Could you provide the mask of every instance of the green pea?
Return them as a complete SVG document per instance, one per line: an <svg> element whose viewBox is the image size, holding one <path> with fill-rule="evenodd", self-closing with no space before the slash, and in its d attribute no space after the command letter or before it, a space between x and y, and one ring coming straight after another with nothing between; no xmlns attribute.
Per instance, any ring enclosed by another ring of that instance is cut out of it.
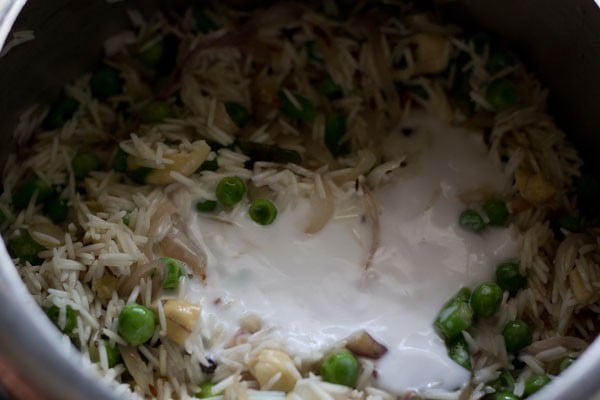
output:
<svg viewBox="0 0 600 400"><path fill-rule="evenodd" d="M459 365L468 370L472 370L472 364L471 357L468 346L463 336L458 337L452 344L448 346L448 356Z"/></svg>
<svg viewBox="0 0 600 400"><path fill-rule="evenodd" d="M471 308L472 308L475 315L481 317L488 317L496 313L501 304L503 292L501 288L496 283L490 282L486 282L479 285L473 292L470 301Z"/></svg>
<svg viewBox="0 0 600 400"><path fill-rule="evenodd" d="M320 368L320 374L323 380L330 383L342 385L350 387L355 387L358 378L359 368L358 360L356 358L351 352L345 349L343 349L335 352L326 357Z"/></svg>
<svg viewBox="0 0 600 400"><path fill-rule="evenodd" d="M442 309L436 318L434 324L441 337L447 342L451 342L460 336L463 331L468 329L472 326L473 318L473 311L467 302L457 302Z"/></svg>
<svg viewBox="0 0 600 400"><path fill-rule="evenodd" d="M249 209L249 214L252 220L257 223L261 225L269 225L274 222L277 216L277 209L273 202L267 199L259 199L254 201L251 205Z"/></svg>
<svg viewBox="0 0 600 400"><path fill-rule="evenodd" d="M106 352L108 367L112 368L121 363L122 363L122 358L119 350L116 346L112 345L106 340L102 340ZM99 346L97 343L89 347L89 355L92 362L98 363L100 359L99 350Z"/></svg>
<svg viewBox="0 0 600 400"><path fill-rule="evenodd" d="M33 265L39 265L44 261L37 255L42 251L46 250L45 247L35 241L26 231L22 231L19 235L8 240L7 247L9 252L13 258L18 258L21 263L28 262Z"/></svg>
<svg viewBox="0 0 600 400"><path fill-rule="evenodd" d="M211 200L201 200L196 203L196 210L200 212L210 212L214 211L217 207L218 204L217 201Z"/></svg>
<svg viewBox="0 0 600 400"><path fill-rule="evenodd" d="M176 289L179 285L181 278L185 276L185 269L184 264L180 261L176 259L168 257L165 257L161 259L165 265L166 271L165 276L162 287L165 289Z"/></svg>
<svg viewBox="0 0 600 400"><path fill-rule="evenodd" d="M47 115L42 123L42 127L47 130L51 130L61 128L67 121L71 119L79 107L79 102L75 99L65 95L63 95L53 103L50 108Z"/></svg>
<svg viewBox="0 0 600 400"><path fill-rule="evenodd" d="M241 127L245 125L249 118L249 113L247 109L242 105L238 103L234 102L225 102L224 104L227 112L232 121L238 126Z"/></svg>
<svg viewBox="0 0 600 400"><path fill-rule="evenodd" d="M96 70L92 75L90 79L90 87L92 95L100 100L105 100L112 96L122 93L124 84L123 79L119 76L119 71L106 65L103 65Z"/></svg>
<svg viewBox="0 0 600 400"><path fill-rule="evenodd" d="M297 93L290 93L290 95L294 97L295 101L293 103L283 90L279 90L278 95L282 103L281 109L282 113L292 118L297 119L305 123L311 123L315 118L317 113L315 107L310 100Z"/></svg>
<svg viewBox="0 0 600 400"><path fill-rule="evenodd" d="M139 345L144 343L151 339L154 334L155 328L155 316L151 310L143 306L136 303L130 303L123 308L119 316L118 327L118 333L129 345Z"/></svg>
<svg viewBox="0 0 600 400"><path fill-rule="evenodd" d="M131 217L129 213L127 213L122 217L122 221L124 225L129 226L130 226L131 221Z"/></svg>
<svg viewBox="0 0 600 400"><path fill-rule="evenodd" d="M511 107L516 104L518 97L517 87L513 82L506 78L500 78L490 83L486 92L486 99L495 110L503 110Z"/></svg>
<svg viewBox="0 0 600 400"><path fill-rule="evenodd" d="M49 198L45 203L43 208L44 212L51 220L55 224L59 224L65 221L68 217L69 209L67 202L63 199L57 194Z"/></svg>
<svg viewBox="0 0 600 400"><path fill-rule="evenodd" d="M238 177L232 176L222 178L218 184L216 190L216 197L220 203L226 206L233 206L241 201L246 191L246 186L243 180Z"/></svg>
<svg viewBox="0 0 600 400"><path fill-rule="evenodd" d="M524 396L527 397L534 393L539 391L546 385L551 382L551 378L544 374L536 374L527 379L525 383Z"/></svg>
<svg viewBox="0 0 600 400"><path fill-rule="evenodd" d="M320 91L323 95L332 100L338 99L343 96L343 92L341 86L336 83L332 78L328 76L321 83L320 87Z"/></svg>
<svg viewBox="0 0 600 400"><path fill-rule="evenodd" d="M509 353L515 353L528 346L532 343L532 333L530 328L524 321L518 320L512 320L506 324L502 332L506 348Z"/></svg>
<svg viewBox="0 0 600 400"><path fill-rule="evenodd" d="M465 287L463 287L452 297L443 305L442 309L446 308L459 303L468 303L472 294L470 289Z"/></svg>
<svg viewBox="0 0 600 400"><path fill-rule="evenodd" d="M57 305L53 305L47 309L46 313L49 318L64 334L69 335L71 334L76 326L76 322L77 314L74 309L67 305L65 312L66 312L64 326L59 326L60 309Z"/></svg>
<svg viewBox="0 0 600 400"><path fill-rule="evenodd" d="M485 223L483 219L480 214L476 210L469 209L462 212L459 217L459 225L463 228L477 233L482 231L485 227Z"/></svg>
<svg viewBox="0 0 600 400"><path fill-rule="evenodd" d="M510 392L499 392L501 393L497 393L493 398L495 400L519 400L521 399Z"/></svg>
<svg viewBox="0 0 600 400"><path fill-rule="evenodd" d="M507 208L505 202L499 199L489 199L483 203L482 208L489 220L489 225L501 226L505 225L508 218L509 213Z"/></svg>
<svg viewBox="0 0 600 400"><path fill-rule="evenodd" d="M561 362L559 366L559 370L561 373L563 372L574 363L576 359L572 357L565 357Z"/></svg>
<svg viewBox="0 0 600 400"><path fill-rule="evenodd" d="M346 133L346 124L344 116L341 114L336 112L328 116L325 123L325 144L334 157L346 154L349 152L349 147L347 142L343 143L341 142Z"/></svg>
<svg viewBox="0 0 600 400"><path fill-rule="evenodd" d="M499 264L496 268L496 283L504 290L509 291L511 295L515 295L520 290L526 287L527 283L527 278L520 273L520 265L516 262L507 262Z"/></svg>
<svg viewBox="0 0 600 400"><path fill-rule="evenodd" d="M509 53L502 51L498 51L490 55L487 62L485 67L488 72L493 75L515 65L516 61L514 57Z"/></svg>
<svg viewBox="0 0 600 400"><path fill-rule="evenodd" d="M74 175L77 180L81 180L88 176L91 172L99 169L101 165L99 159L94 154L88 153L79 153L73 158L72 162L72 166Z"/></svg>
<svg viewBox="0 0 600 400"><path fill-rule="evenodd" d="M241 151L250 158L251 162L264 161L285 164L289 163L300 164L302 161L300 154L294 150L282 148L278 146L254 142L240 141L238 145Z"/></svg>
<svg viewBox="0 0 600 400"><path fill-rule="evenodd" d="M196 29L200 32L206 34L219 29L219 27L205 12L201 7L197 6L193 9L193 13L196 23Z"/></svg>
<svg viewBox="0 0 600 400"><path fill-rule="evenodd" d="M36 204L40 204L51 196L54 192L52 186L40 179L37 175L33 175L22 183L13 194L12 199L13 205L18 209L25 209L29 204L32 197L37 193Z"/></svg>
<svg viewBox="0 0 600 400"><path fill-rule="evenodd" d="M105 342L105 347L107 355L107 360L109 368L112 368L121 363L122 361L121 355L119 349L115 346L110 345L108 342Z"/></svg>
<svg viewBox="0 0 600 400"><path fill-rule="evenodd" d="M515 384L515 380L513 376L510 371L506 370L502 370L498 378L493 381L487 384L497 392L505 392L512 393L514 389Z"/></svg>
<svg viewBox="0 0 600 400"><path fill-rule="evenodd" d="M112 166L114 170L120 172L124 172L127 170L127 166L129 154L126 152L120 147L118 147L112 161Z"/></svg>
<svg viewBox="0 0 600 400"><path fill-rule="evenodd" d="M217 171L219 167L217 157L216 157L211 160L207 160L202 163L199 169L199 171Z"/></svg>
<svg viewBox="0 0 600 400"><path fill-rule="evenodd" d="M140 111L139 115L142 122L147 123L154 124L162 122L166 119L171 118L175 115L174 114L170 104L166 102L157 100L153 100L146 104Z"/></svg>
<svg viewBox="0 0 600 400"><path fill-rule="evenodd" d="M179 40L175 34L166 34L162 39L151 38L140 46L145 49L138 54L138 59L144 67L157 72L160 75L165 75L171 72L175 65L177 58ZM150 41L154 44L149 45Z"/></svg>
<svg viewBox="0 0 600 400"><path fill-rule="evenodd" d="M457 293L457 294L446 303L446 306L460 302L468 302L472 294L470 289L469 288L463 287Z"/></svg>
<svg viewBox="0 0 600 400"><path fill-rule="evenodd" d="M468 305L469 300L471 296L471 291L467 288L461 288L457 293L444 304L437 317L434 323L440 334L448 343L459 337L462 331L461 326L466 325L470 326L470 322L467 324L463 323L465 322L472 321L472 311ZM454 322L458 322L459 327L456 327ZM467 308L463 307L465 304Z"/></svg>
<svg viewBox="0 0 600 400"><path fill-rule="evenodd" d="M195 397L200 398L207 398L219 395L219 393L215 393L213 390L215 385L209 382L205 382L200 385L199 390L195 395Z"/></svg>

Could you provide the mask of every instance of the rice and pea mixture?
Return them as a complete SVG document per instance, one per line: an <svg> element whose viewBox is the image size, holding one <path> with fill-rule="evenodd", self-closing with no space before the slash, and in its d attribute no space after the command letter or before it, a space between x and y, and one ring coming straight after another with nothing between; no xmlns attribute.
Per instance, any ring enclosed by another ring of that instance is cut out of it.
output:
<svg viewBox="0 0 600 400"><path fill-rule="evenodd" d="M157 15L148 20L131 11L132 30L108 40L105 57L95 70L71 83L50 108L34 108L23 117L16 134L35 138L10 157L4 170L0 214L3 237L26 286L48 316L123 397L159 398L298 399L522 399L535 392L570 365L598 333L600 280L598 237L593 211L600 197L600 183L581 171L581 160L545 111L545 92L515 56L485 34L442 23L434 15L401 2L374 7L363 5L350 12L325 1L317 11L297 2L251 13L214 6L210 8L193 7L181 14ZM520 258L497 265L495 280L462 289L430 318L454 361L472 372L471 383L455 392L387 393L379 389L372 361L385 353L386 347L364 331L331 349L316 363L303 360L273 342L257 317L240 321L240 331L232 338L222 337L218 324L202 318L202 309L185 295L189 280L206 281L206 255L201 240L188 234L185 224L192 212L227 223L232 216L245 211L261 230L277 222L278 215L295 206L298 198L308 198L313 208L304 232L312 235L322 230L342 205L355 204L373 233L365 270L378 248L378 209L372 193L395 177L408 161L384 157L378 145L386 135L397 134L402 122L414 112L424 112L460 127L481 132L498 167L514 184L505 194L479 190L463 194L464 209L456 213L456 225L475 234L512 223L523 234ZM207 353L208 344L226 342L220 354Z"/></svg>

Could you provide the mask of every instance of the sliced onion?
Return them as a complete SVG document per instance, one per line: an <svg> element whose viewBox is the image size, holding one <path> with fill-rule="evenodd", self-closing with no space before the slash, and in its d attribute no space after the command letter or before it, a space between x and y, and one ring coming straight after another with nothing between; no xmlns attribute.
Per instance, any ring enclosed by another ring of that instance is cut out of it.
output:
<svg viewBox="0 0 600 400"><path fill-rule="evenodd" d="M205 270L206 266L207 258L206 254L202 248L189 239L185 232L184 223L178 218L176 218L169 232L158 244L161 252L165 256L174 258L182 261L189 267L193 274L198 275L203 282L206 278L206 274Z"/></svg>
<svg viewBox="0 0 600 400"><path fill-rule="evenodd" d="M171 228L173 224L171 216L176 213L177 209L170 201L164 199L158 206L155 212L151 217L147 235L150 238L154 241L162 239Z"/></svg>
<svg viewBox="0 0 600 400"><path fill-rule="evenodd" d="M148 276L152 276L152 285L153 299L160 289L164 277L165 265L162 259L158 259L142 265L132 266L130 274L122 277L119 282L117 287L117 291L120 297L126 297L131 293L135 286L139 284L140 280L144 277Z"/></svg>
<svg viewBox="0 0 600 400"><path fill-rule="evenodd" d="M369 333L364 330L361 330L347 339L346 348L356 355L374 359L378 359L384 355L388 351L387 347L375 340Z"/></svg>
<svg viewBox="0 0 600 400"><path fill-rule="evenodd" d="M401 103L397 92L392 74L392 69L388 58L385 53L381 36L381 30L375 18L372 16L367 19L365 24L367 36L371 51L371 55L376 72L376 81L382 89L385 95L387 102L387 109L391 118L393 126L400 122L402 116Z"/></svg>
<svg viewBox="0 0 600 400"><path fill-rule="evenodd" d="M256 186L251 180L247 186L247 197L251 202L258 199L269 198L273 198L274 194L272 189L265 185L263 186Z"/></svg>
<svg viewBox="0 0 600 400"><path fill-rule="evenodd" d="M331 220L334 214L334 204L333 197L326 182L323 183L325 191L325 195L324 199L315 188L310 197L310 213L308 217L308 223L304 230L305 234L314 234L322 230L325 225Z"/></svg>
<svg viewBox="0 0 600 400"><path fill-rule="evenodd" d="M177 181L169 174L173 171L187 177L194 173L202 164L206 159L211 149L206 142L202 140L193 143L191 151L186 151L165 155L164 158L172 162L164 165L162 169L153 169L146 178L146 183L156 185L165 185Z"/></svg>
<svg viewBox="0 0 600 400"><path fill-rule="evenodd" d="M389 174L403 165L405 157L404 157L389 161L378 166L373 169L367 176L367 183L369 187L374 190L384 184L389 180Z"/></svg>
<svg viewBox="0 0 600 400"><path fill-rule="evenodd" d="M579 351L583 350L587 347L587 343L583 340L579 338L575 337L567 336L559 336L550 338L537 341L533 343L522 351L535 355L543 351L551 349L557 347L563 347L569 350L573 351Z"/></svg>
<svg viewBox="0 0 600 400"><path fill-rule="evenodd" d="M306 141L305 146L306 151L305 153L306 157L310 157L308 161L313 160L317 161L316 165L321 166L327 165L329 170L332 171L336 169L338 164L334 157L333 157L331 153L324 145L310 139Z"/></svg>
<svg viewBox="0 0 600 400"><path fill-rule="evenodd" d="M121 354L124 364L136 383L142 390L145 394L148 392L150 384L153 380L152 373L146 365L138 352L137 348L130 346L119 346L119 350Z"/></svg>
<svg viewBox="0 0 600 400"><path fill-rule="evenodd" d="M473 384L470 381L460 392L460 394L458 400L469 400L474 390Z"/></svg>
<svg viewBox="0 0 600 400"><path fill-rule="evenodd" d="M371 241L366 261L363 269L367 270L371 267L374 256L379 246L381 233L378 207L375 199L371 191L363 183L362 188L364 194L363 198L365 210L365 215L370 222L371 230Z"/></svg>
<svg viewBox="0 0 600 400"><path fill-rule="evenodd" d="M208 50L216 48L239 47L248 39L243 37L249 33L242 30L235 33L229 32L220 36L208 35L193 48L190 51L171 77L158 97L161 99L166 99L176 92L180 84L181 78L185 70L194 65L198 57L203 53Z"/></svg>
<svg viewBox="0 0 600 400"><path fill-rule="evenodd" d="M151 220L148 237L155 239L149 245L146 252L148 257L152 259L155 252L154 245L157 244L159 252L162 256L170 257L183 261L191 270L195 274L205 281L206 255L202 247L196 244L188 238L185 232L185 225L179 216L175 207L170 201L164 200L159 206Z"/></svg>
<svg viewBox="0 0 600 400"><path fill-rule="evenodd" d="M348 182L354 181L361 176L365 174L373 168L377 161L377 158L373 152L368 150L359 150L357 156L358 158L355 166L346 173L337 175L333 178L337 184L342 185Z"/></svg>
<svg viewBox="0 0 600 400"><path fill-rule="evenodd" d="M347 69L343 62L339 57L338 50L334 45L331 33L326 29L328 28L315 22L307 21L308 25L311 29L318 45L319 49L323 56L325 65L328 71L328 72L345 91L351 90L352 88L353 71L349 71L349 73L344 73Z"/></svg>
<svg viewBox="0 0 600 400"><path fill-rule="evenodd" d="M199 41L195 47L190 50L188 54L178 67L158 97L164 99L172 95L178 88L184 72L196 63L197 58L207 51L216 48L244 48L254 55L254 56L264 54L265 44L259 42L257 35L258 31L266 26L277 28L283 26L296 19L303 11L303 7L286 3L282 4L277 4L261 13L257 14L244 25L240 27L236 32L227 32L224 34L217 32L206 36L203 40Z"/></svg>

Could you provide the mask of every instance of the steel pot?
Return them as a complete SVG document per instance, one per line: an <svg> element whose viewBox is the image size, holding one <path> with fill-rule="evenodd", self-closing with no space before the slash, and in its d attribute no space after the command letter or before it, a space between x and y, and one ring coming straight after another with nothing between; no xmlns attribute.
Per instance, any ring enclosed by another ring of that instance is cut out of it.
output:
<svg viewBox="0 0 600 400"><path fill-rule="evenodd" d="M600 10L592 0L470 0L466 7L461 6L459 14L502 36L512 44L551 92L550 104L559 123L568 133L589 164L598 167L598 158L593 156L600 148L600 115L597 101L600 97L600 39ZM12 30L32 29L35 35L35 40L12 51L0 60L0 134L4 144L0 146L0 167L16 143L12 133L20 114L30 103L48 101L57 94L63 84L92 66L101 55L102 41L127 24L126 10L132 7L148 13L160 5L158 0L128 0L110 3L104 0L0 0L0 46ZM0 380L16 397L26 399L114 399L114 395L95 377L85 370L77 358L75 349L67 350L59 344L64 339L45 317L21 281L4 246L0 244ZM600 368L600 339L597 339L574 365L531 399L591 399L600 389L597 373ZM164 0L171 6L177 2Z"/></svg>

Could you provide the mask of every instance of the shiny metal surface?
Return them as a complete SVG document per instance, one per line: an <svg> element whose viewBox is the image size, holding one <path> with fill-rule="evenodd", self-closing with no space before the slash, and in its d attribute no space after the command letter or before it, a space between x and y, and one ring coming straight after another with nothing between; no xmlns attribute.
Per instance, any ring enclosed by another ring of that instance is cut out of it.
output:
<svg viewBox="0 0 600 400"><path fill-rule="evenodd" d="M597 167L599 162L594 155L600 148L600 108L598 104L600 88L600 12L592 0L470 0L469 14L484 27L495 31L514 45L551 92L550 102L560 123L580 149L588 162ZM0 167L14 146L13 129L20 113L32 103L50 100L65 82L93 66L101 53L103 40L126 25L126 9L133 8L149 11L159 6L156 1L128 0L112 4L102 0L30 0L14 23L26 0L0 0L0 45L11 30L33 29L37 39L13 50L0 60L0 133L3 143L0 147ZM0 244L0 341L0 381L16 390L25 390L18 397L29 399L111 399L111 392L94 377L85 372L74 353L65 350L60 344L64 339L44 316L24 287L4 247ZM600 369L600 340L596 340L584 355L561 376L538 394L529 398L536 400L589 399L600 389L597 373Z"/></svg>
<svg viewBox="0 0 600 400"><path fill-rule="evenodd" d="M468 2L470 11L476 21L486 28L495 32L511 44L550 91L550 105L557 120L583 155L586 162L592 164L596 171L600 171L600 161L596 155L600 147L600 119L598 101L600 95L600 10L594 0L472 0Z"/></svg>

